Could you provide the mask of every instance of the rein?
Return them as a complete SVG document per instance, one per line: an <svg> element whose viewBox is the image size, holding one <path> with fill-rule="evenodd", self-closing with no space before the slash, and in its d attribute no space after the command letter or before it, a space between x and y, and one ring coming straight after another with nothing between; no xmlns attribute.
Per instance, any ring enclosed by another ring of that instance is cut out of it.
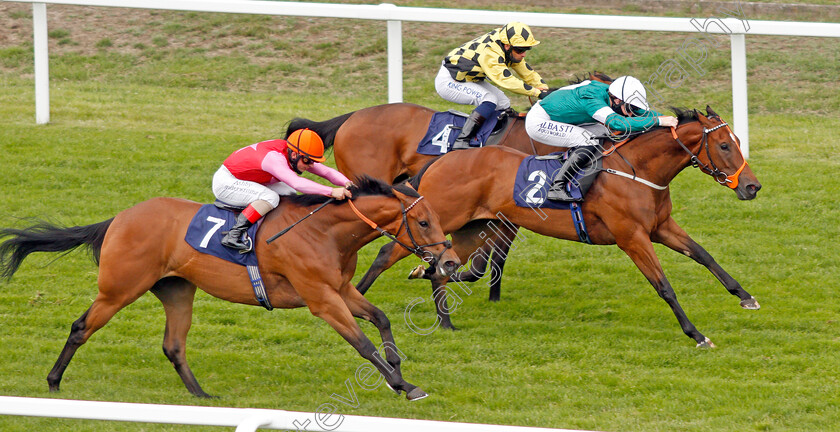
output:
<svg viewBox="0 0 840 432"><path fill-rule="evenodd" d="M712 159L709 148L708 137L709 133L724 127L734 137L733 133L726 122L722 123L709 129L703 127L703 142L696 155L678 138L675 127L671 127L670 130L672 137L691 157L690 162L693 167L698 168L712 176L717 182L732 189L738 188L738 177L746 165L746 159L744 159L741 165L734 174L728 175L723 171L718 168ZM604 169L605 172L634 180L658 190L664 190L668 186L660 186L644 179L638 177L634 174L629 174L619 171L611 169ZM617 149L628 142L630 138L615 144L609 149L602 152L605 157L617 152ZM698 154L704 147L709 161L709 165L703 164L699 159ZM734 140L736 147L740 151L737 141Z"/></svg>
<svg viewBox="0 0 840 432"><path fill-rule="evenodd" d="M269 244L290 230L295 226L314 214L315 213L323 208L331 202L335 201L335 198L331 198L325 202L321 205L299 220L294 223L276 234L270 238L266 240L266 243Z"/></svg>
<svg viewBox="0 0 840 432"><path fill-rule="evenodd" d="M726 122L722 123L709 129L703 127L703 141L700 149L704 147L709 161L709 165L704 164L700 161L698 156L689 150L687 146L679 139L675 127L670 128L672 137L691 157L690 161L692 166L698 168L712 176L719 184L725 185L731 189L735 189L738 185L738 177L746 165L746 159L744 159L741 165L734 174L728 175L717 167L712 158L709 149L708 134L716 130L725 127L732 137L734 135ZM739 145L735 142L736 147L740 151ZM698 154L702 150L698 149Z"/></svg>
<svg viewBox="0 0 840 432"><path fill-rule="evenodd" d="M389 233L359 211L352 201L348 201L348 203L355 214L373 229L377 231L382 235L390 239L427 262L433 262L435 258L433 253L425 249L428 247L443 244L447 249L451 248L451 244L449 240L429 244L419 245L415 239L411 231L407 221L407 214L423 197L421 196L406 208L401 204L402 222L395 234ZM411 246L401 241L397 237L405 226L408 235L411 241Z"/></svg>

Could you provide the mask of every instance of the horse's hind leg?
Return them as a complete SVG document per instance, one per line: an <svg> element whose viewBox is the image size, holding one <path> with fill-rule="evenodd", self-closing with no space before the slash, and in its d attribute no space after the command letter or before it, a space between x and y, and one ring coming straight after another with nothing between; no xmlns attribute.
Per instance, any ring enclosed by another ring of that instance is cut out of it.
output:
<svg viewBox="0 0 840 432"><path fill-rule="evenodd" d="M210 398L209 394L205 393L197 381L186 360L186 338L190 329L193 310L193 304L196 286L185 279L172 277L159 280L151 291L163 304L166 315L166 322L163 349L164 354L171 362L190 393L198 397Z"/></svg>
<svg viewBox="0 0 840 432"><path fill-rule="evenodd" d="M106 295L101 292L87 311L72 324L70 334L55 364L47 378L50 390L54 392L58 391L63 374L78 348L86 342L92 334L101 328L120 310L137 299L140 295L114 297Z"/></svg>
<svg viewBox="0 0 840 432"><path fill-rule="evenodd" d="M673 219L671 217L652 234L653 240L691 258L698 263L706 267L724 286L731 294L737 296L741 300L740 305L745 309L758 310L760 306L753 296L743 289L741 285L724 270L707 251L692 239Z"/></svg>

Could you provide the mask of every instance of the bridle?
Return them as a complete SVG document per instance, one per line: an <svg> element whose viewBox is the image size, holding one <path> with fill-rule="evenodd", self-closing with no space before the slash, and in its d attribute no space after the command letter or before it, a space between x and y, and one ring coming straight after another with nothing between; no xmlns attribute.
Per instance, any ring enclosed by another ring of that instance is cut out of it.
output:
<svg viewBox="0 0 840 432"><path fill-rule="evenodd" d="M413 254L416 255L428 263L436 262L436 258L434 253L425 248L442 244L445 246L445 250L452 247L451 243L448 239L440 242L419 245L415 239L407 221L407 214L417 203L424 198L421 196L406 208L400 201L402 220L395 234L392 234L380 227L376 223L365 216L359 211L351 200L347 201L353 211L360 219L368 224L373 229L377 231L382 235L397 243ZM411 246L397 239L404 226L408 236L411 241Z"/></svg>
<svg viewBox="0 0 840 432"><path fill-rule="evenodd" d="M746 159L744 159L741 165L734 174L728 175L717 167L712 158L710 152L708 138L709 133L724 127L734 138L734 135L726 122L720 124L708 129L703 125L703 134L701 147L696 154L692 152L688 148L679 138L674 127L670 128L672 136L676 141L691 157L690 162L693 167L698 168L712 176L717 182L732 189L738 188L738 177L746 165ZM709 161L709 166L701 162L698 156L700 152L704 147ZM733 142L740 153L740 150L737 141Z"/></svg>

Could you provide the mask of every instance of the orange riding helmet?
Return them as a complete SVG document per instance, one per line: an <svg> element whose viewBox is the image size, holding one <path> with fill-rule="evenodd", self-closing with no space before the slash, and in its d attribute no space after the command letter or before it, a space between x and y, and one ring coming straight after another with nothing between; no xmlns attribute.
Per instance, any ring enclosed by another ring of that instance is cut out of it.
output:
<svg viewBox="0 0 840 432"><path fill-rule="evenodd" d="M289 148L302 155L307 157L312 160L318 162L325 162L324 151L324 145L322 140L318 134L311 130L307 129L299 129L290 134L287 140Z"/></svg>

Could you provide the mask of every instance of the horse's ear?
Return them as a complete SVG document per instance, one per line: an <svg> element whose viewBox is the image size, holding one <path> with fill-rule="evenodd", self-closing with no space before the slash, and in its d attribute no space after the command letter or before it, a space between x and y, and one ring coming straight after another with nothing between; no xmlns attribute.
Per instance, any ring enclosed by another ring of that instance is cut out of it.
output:
<svg viewBox="0 0 840 432"><path fill-rule="evenodd" d="M416 190L408 181L403 181L399 183L392 186L395 193L399 193L408 197L416 198L420 197L419 193Z"/></svg>
<svg viewBox="0 0 840 432"><path fill-rule="evenodd" d="M706 110L708 117L720 117L717 113L713 111L711 107L708 104L706 107Z"/></svg>
<svg viewBox="0 0 840 432"><path fill-rule="evenodd" d="M701 113L701 112L696 109L693 109L693 111L695 115L695 117L699 119L704 118L706 118L706 116Z"/></svg>

